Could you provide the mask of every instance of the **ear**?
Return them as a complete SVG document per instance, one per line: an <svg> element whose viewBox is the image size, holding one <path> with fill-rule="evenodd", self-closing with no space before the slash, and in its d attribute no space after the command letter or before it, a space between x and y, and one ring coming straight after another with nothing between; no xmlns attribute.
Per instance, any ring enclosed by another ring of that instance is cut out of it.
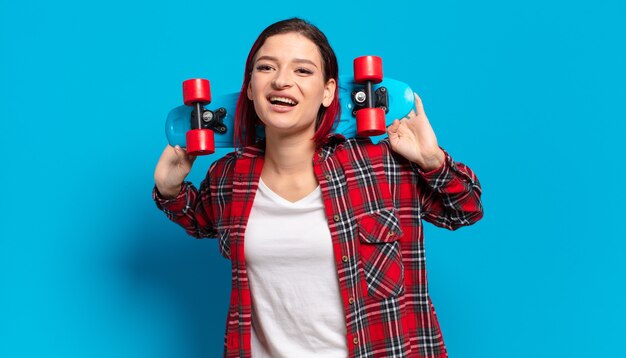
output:
<svg viewBox="0 0 626 358"><path fill-rule="evenodd" d="M251 79L248 85L246 91L248 99L252 101L253 101L252 95L251 84Z"/></svg>
<svg viewBox="0 0 626 358"><path fill-rule="evenodd" d="M336 90L337 84L335 80L331 78L326 84L324 88L324 94L322 104L325 107L329 107L332 102Z"/></svg>

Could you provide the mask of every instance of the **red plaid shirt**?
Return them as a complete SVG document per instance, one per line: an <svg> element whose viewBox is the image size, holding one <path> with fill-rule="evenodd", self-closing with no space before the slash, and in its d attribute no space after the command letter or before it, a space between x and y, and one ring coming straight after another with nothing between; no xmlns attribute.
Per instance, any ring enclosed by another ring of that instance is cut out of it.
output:
<svg viewBox="0 0 626 358"><path fill-rule="evenodd" d="M474 223L482 217L481 188L475 175L467 166L454 162L447 153L444 165L426 174L417 166L392 151L387 140L375 145L368 139L347 139L335 134L317 152L313 159L314 171L321 189L332 240L347 330L346 341L350 357L448 357L434 308L428 293L422 219L451 230ZM257 188L264 160L264 148L260 144L230 154L212 164L199 191L186 181L177 199L162 200L155 189L153 193L157 205L170 219L179 224L192 236L218 238L221 254L232 261L232 288L225 337L224 357L251 357L251 300L244 255L244 233Z"/></svg>

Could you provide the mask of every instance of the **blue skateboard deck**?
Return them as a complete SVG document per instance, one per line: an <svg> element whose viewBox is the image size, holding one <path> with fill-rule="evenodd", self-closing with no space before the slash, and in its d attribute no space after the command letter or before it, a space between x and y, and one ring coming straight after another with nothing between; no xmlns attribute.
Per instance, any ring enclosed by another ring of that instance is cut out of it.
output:
<svg viewBox="0 0 626 358"><path fill-rule="evenodd" d="M386 77L383 81L373 86L374 91L382 88L386 89L388 99L385 118L387 127L396 119L399 119L407 115L414 108L414 93L408 84ZM341 108L341 115L337 120L333 132L343 135L348 138L354 138L357 134L357 126L354 111L358 107L352 97L353 92L361 90L364 86L355 82L353 76L340 76L339 81L339 97ZM166 136L170 145L186 148L186 134L191 128L191 115L193 110L192 106L181 105L173 109L168 113L165 126ZM233 127L235 110L239 92L214 97L206 107L214 111L220 108L224 108L226 112L223 122L227 129L225 133L215 132L214 140L216 148L233 148ZM372 138L375 143L387 135L383 134ZM256 134L262 136L262 132Z"/></svg>

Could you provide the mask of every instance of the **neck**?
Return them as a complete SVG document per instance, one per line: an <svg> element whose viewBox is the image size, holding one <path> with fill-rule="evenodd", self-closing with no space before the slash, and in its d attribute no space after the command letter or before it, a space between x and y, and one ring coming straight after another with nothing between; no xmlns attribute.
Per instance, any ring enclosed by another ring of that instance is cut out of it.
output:
<svg viewBox="0 0 626 358"><path fill-rule="evenodd" d="M285 136L273 135L270 133L266 133L266 140L265 161L264 170L270 170L275 173L281 175L292 175L305 172L312 171L312 160L315 150L315 142L311 139L311 134L296 136Z"/></svg>

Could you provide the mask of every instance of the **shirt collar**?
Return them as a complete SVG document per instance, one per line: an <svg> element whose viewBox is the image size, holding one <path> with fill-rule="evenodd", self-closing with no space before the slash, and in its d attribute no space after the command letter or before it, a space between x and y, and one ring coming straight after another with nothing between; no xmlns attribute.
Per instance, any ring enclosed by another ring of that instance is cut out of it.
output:
<svg viewBox="0 0 626 358"><path fill-rule="evenodd" d="M342 134L331 133L322 141L322 145L317 149L317 158L314 159L320 163L328 159L336 150L338 148L343 145L346 140L345 136L341 135Z"/></svg>

